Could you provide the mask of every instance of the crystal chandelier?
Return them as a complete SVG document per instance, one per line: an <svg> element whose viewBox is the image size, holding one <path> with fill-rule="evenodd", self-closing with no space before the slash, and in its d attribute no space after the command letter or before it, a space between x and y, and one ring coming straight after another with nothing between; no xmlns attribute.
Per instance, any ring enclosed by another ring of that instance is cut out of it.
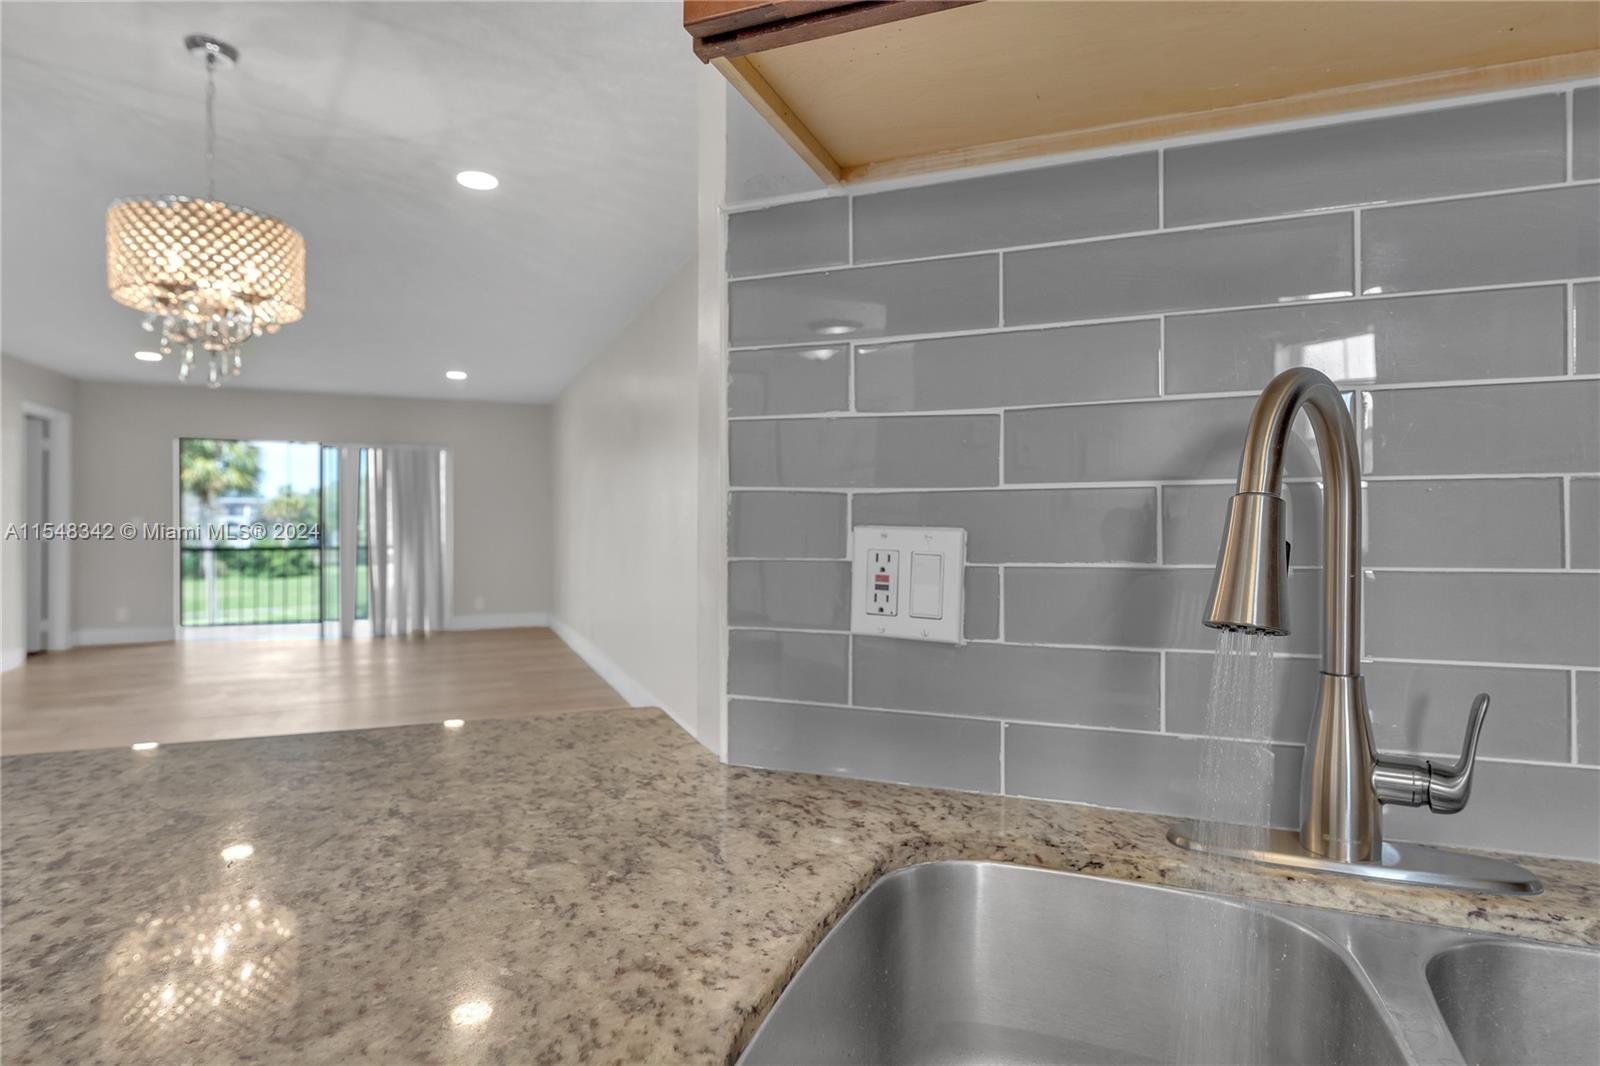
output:
<svg viewBox="0 0 1600 1066"><path fill-rule="evenodd" d="M145 313L144 330L160 334L159 349L164 358L181 352L180 380L189 380L202 353L206 362L206 381L212 388L243 371L242 347L247 340L301 319L305 304L305 247L302 235L279 220L216 199L214 169L215 137L214 104L216 70L229 68L238 60L238 49L211 37L196 34L185 38L185 48L206 64L206 153L207 193L204 199L176 195L114 201L107 213L107 266L109 291L115 302Z"/></svg>

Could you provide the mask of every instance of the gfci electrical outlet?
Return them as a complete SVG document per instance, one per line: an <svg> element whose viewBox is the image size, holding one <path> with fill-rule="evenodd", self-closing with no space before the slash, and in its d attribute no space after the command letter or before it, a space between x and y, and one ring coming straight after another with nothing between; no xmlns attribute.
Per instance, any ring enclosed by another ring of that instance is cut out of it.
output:
<svg viewBox="0 0 1600 1066"><path fill-rule="evenodd" d="M964 643L964 582L966 530L958 528L855 526L852 539L852 633L958 644Z"/></svg>

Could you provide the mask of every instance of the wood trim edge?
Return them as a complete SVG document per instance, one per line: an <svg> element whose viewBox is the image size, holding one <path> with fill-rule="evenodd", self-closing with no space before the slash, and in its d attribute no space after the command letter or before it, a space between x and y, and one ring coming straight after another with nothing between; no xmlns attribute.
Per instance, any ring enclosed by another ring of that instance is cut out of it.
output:
<svg viewBox="0 0 1600 1066"><path fill-rule="evenodd" d="M1436 73L1395 81L1370 83L1201 112L1183 113L1088 129L1065 131L843 168L838 179L847 184L890 179L1102 147L1153 140L1430 100L1600 75L1600 51L1589 50L1504 64Z"/></svg>
<svg viewBox="0 0 1600 1066"><path fill-rule="evenodd" d="M788 17L774 19L725 33L695 37L693 45L694 54L704 62L723 57L734 58L832 36L976 3L981 0L842 0L837 3Z"/></svg>
<svg viewBox="0 0 1600 1066"><path fill-rule="evenodd" d="M837 186L842 180L840 166L827 150L747 57L715 58L710 62L762 116L821 179L830 186Z"/></svg>

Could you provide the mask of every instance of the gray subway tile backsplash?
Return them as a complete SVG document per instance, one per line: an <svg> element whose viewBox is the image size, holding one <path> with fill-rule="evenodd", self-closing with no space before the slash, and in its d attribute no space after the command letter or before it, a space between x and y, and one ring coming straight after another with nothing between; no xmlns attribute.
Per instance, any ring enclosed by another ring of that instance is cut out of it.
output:
<svg viewBox="0 0 1600 1066"><path fill-rule="evenodd" d="M1165 160L1166 224L1173 226L1459 194L1559 182L1565 178L1566 104L1563 94L1547 93L1468 106L1441 109L1170 149Z"/></svg>
<svg viewBox="0 0 1600 1066"><path fill-rule="evenodd" d="M849 405L849 345L828 345L812 347L745 350L730 353L728 411L731 416L766 416L845 410Z"/></svg>
<svg viewBox="0 0 1600 1066"><path fill-rule="evenodd" d="M1161 323L1148 320L909 341L880 345L863 345L856 349L856 405L863 411L907 411L1066 403L1156 395Z"/></svg>
<svg viewBox="0 0 1600 1066"><path fill-rule="evenodd" d="M960 526L968 531L967 558L975 563L1155 562L1154 488L1084 488L1059 490L1012 490L906 493L864 493L854 496L852 525Z"/></svg>
<svg viewBox="0 0 1600 1066"><path fill-rule="evenodd" d="M1566 373L1565 294L1559 285L1483 292L1309 303L1278 307L1170 317L1166 323L1165 380L1168 393L1197 393L1259 389L1279 372L1292 366L1310 366L1351 385L1556 375ZM1518 352L1515 369L1508 374L1506 352Z"/></svg>
<svg viewBox="0 0 1600 1066"><path fill-rule="evenodd" d="M727 270L730 277L770 273L844 264L850 261L849 200L843 197L830 197L733 214L728 217L727 250Z"/></svg>
<svg viewBox="0 0 1600 1066"><path fill-rule="evenodd" d="M1158 220L1158 162L1156 153L1148 152L859 196L855 202L854 237L857 262L903 259L1055 241L1156 228Z"/></svg>
<svg viewBox="0 0 1600 1066"><path fill-rule="evenodd" d="M1202 618L1213 580L1210 569L1087 567L1059 568L1006 568L1003 595L1006 639L1010 642L1144 648L1213 649L1216 633L1202 625ZM1284 651L1311 652L1318 648L1319 571L1290 571L1288 596L1291 634L1283 639Z"/></svg>
<svg viewBox="0 0 1600 1066"><path fill-rule="evenodd" d="M729 760L740 765L978 791L998 792L1000 784L1000 723L994 721L800 704L734 699L729 701Z"/></svg>
<svg viewBox="0 0 1600 1066"><path fill-rule="evenodd" d="M968 640L996 640L1000 637L999 620L999 601L1000 571L998 567L968 565L965 570L964 581L964 638Z"/></svg>
<svg viewBox="0 0 1600 1066"><path fill-rule="evenodd" d="M1573 367L1576 373L1585 374L1600 373L1600 282L1589 282L1573 286L1572 326L1573 334Z"/></svg>
<svg viewBox="0 0 1600 1066"><path fill-rule="evenodd" d="M729 555L736 558L844 558L847 554L847 497L841 493L740 491L730 494L729 521Z"/></svg>
<svg viewBox="0 0 1600 1066"><path fill-rule="evenodd" d="M940 645L858 636L854 638L854 703L865 706L933 711L984 717L1155 730L1159 727L1160 661L1155 653L1030 647L995 644Z"/></svg>
<svg viewBox="0 0 1600 1066"><path fill-rule="evenodd" d="M1366 541L1363 559L1366 565L1386 567L1558 568L1563 565L1561 514L1562 485L1559 479L1502 479L1368 482L1364 491Z"/></svg>
<svg viewBox="0 0 1600 1066"><path fill-rule="evenodd" d="M1600 86L1586 86L1574 91L1572 101L1572 175L1575 180L1600 179Z"/></svg>
<svg viewBox="0 0 1600 1066"><path fill-rule="evenodd" d="M1253 395L1284 367L1315 366L1341 382L1357 429L1364 499L1363 655L1376 744L1383 752L1454 758L1474 693L1493 697L1471 809L1456 819L1390 808L1387 837L1595 858L1600 799L1600 192L1600 88L1531 91L1503 99L1166 149L1164 220L1156 221L1149 151L823 201L730 224L732 269L764 274L730 281L730 759L740 763L1195 814L1202 738L1223 726L1206 713L1216 635L1200 624ZM848 529L854 524L953 525L968 530L963 646L848 635ZM1278 641L1277 693L1260 756L1272 782L1274 823L1296 823L1300 764L1320 663L1321 491L1307 419L1289 433L1290 635ZM854 258L837 241L843 203L853 212ZM742 245L738 228L763 225L788 233ZM1564 114L1570 99L1574 120L1568 181ZM816 211L815 233L789 224Z"/></svg>
<svg viewBox="0 0 1600 1066"><path fill-rule="evenodd" d="M1600 575L1575 573L1436 573L1393 571L1372 574L1366 583L1367 651L1374 657L1540 664L1600 668Z"/></svg>
<svg viewBox="0 0 1600 1066"><path fill-rule="evenodd" d="M730 423L730 483L735 486L806 487L921 487L994 485L998 480L1000 415L957 415L939 416L741 421Z"/></svg>
<svg viewBox="0 0 1600 1066"><path fill-rule="evenodd" d="M1340 214L1088 242L1005 253L1005 320L1008 326L1130 316L1156 312L1260 304L1332 294L1349 295L1352 291L1353 228L1350 215Z"/></svg>
<svg viewBox="0 0 1600 1066"><path fill-rule="evenodd" d="M849 638L843 634L834 634L736 629L729 633L728 690L734 695L829 703L844 703L848 700L849 678Z"/></svg>
<svg viewBox="0 0 1600 1066"><path fill-rule="evenodd" d="M1007 724L1005 728L1006 792L1023 796L1099 804L1168 815L1193 816L1201 813L1199 786L1204 745L1196 739L1163 734L1065 728L1045 725ZM1268 807L1273 825L1291 825L1297 821L1300 749L1275 745L1268 750L1263 769L1273 775Z"/></svg>
<svg viewBox="0 0 1600 1066"><path fill-rule="evenodd" d="M1587 380L1448 388L1374 391L1370 395L1366 473L1382 475L1589 473L1600 469L1600 381Z"/></svg>
<svg viewBox="0 0 1600 1066"><path fill-rule="evenodd" d="M1233 478L1237 473L1244 431L1254 400L1244 397L1029 409L1005 413L1005 455L1007 483L1048 483ZM1315 465L1309 452L1299 441L1293 443L1287 467L1291 476L1314 474Z"/></svg>
<svg viewBox="0 0 1600 1066"><path fill-rule="evenodd" d="M829 344L844 339L992 328L998 324L999 256L983 255L735 281L729 285L729 338L734 348L789 344Z"/></svg>
<svg viewBox="0 0 1600 1066"><path fill-rule="evenodd" d="M728 617L730 626L835 630L847 630L849 625L849 563L814 561L736 561L728 563Z"/></svg>
<svg viewBox="0 0 1600 1066"><path fill-rule="evenodd" d="M1383 208L1363 212L1361 258L1363 291L1388 293L1592 277L1600 273L1600 187L1587 185Z"/></svg>
<svg viewBox="0 0 1600 1066"><path fill-rule="evenodd" d="M1569 507L1567 533L1569 539L1570 565L1576 568L1600 569L1600 478L1573 478L1570 483Z"/></svg>

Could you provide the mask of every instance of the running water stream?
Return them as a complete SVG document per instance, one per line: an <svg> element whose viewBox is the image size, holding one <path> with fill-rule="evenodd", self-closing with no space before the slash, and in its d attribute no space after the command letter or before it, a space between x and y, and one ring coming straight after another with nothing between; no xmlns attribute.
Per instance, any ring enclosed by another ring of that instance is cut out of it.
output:
<svg viewBox="0 0 1600 1066"><path fill-rule="evenodd" d="M1274 709L1274 638L1263 634L1219 631L1205 721L1198 795L1198 821L1204 837L1235 847L1265 844L1269 823L1274 759L1268 742ZM1270 965L1266 919L1255 911L1228 908L1191 927L1176 948L1184 993L1174 1061L1185 1066L1268 1066L1272 1061L1266 1026L1270 987ZM1239 896L1245 863L1199 852L1191 859L1199 865L1198 888L1223 895Z"/></svg>

